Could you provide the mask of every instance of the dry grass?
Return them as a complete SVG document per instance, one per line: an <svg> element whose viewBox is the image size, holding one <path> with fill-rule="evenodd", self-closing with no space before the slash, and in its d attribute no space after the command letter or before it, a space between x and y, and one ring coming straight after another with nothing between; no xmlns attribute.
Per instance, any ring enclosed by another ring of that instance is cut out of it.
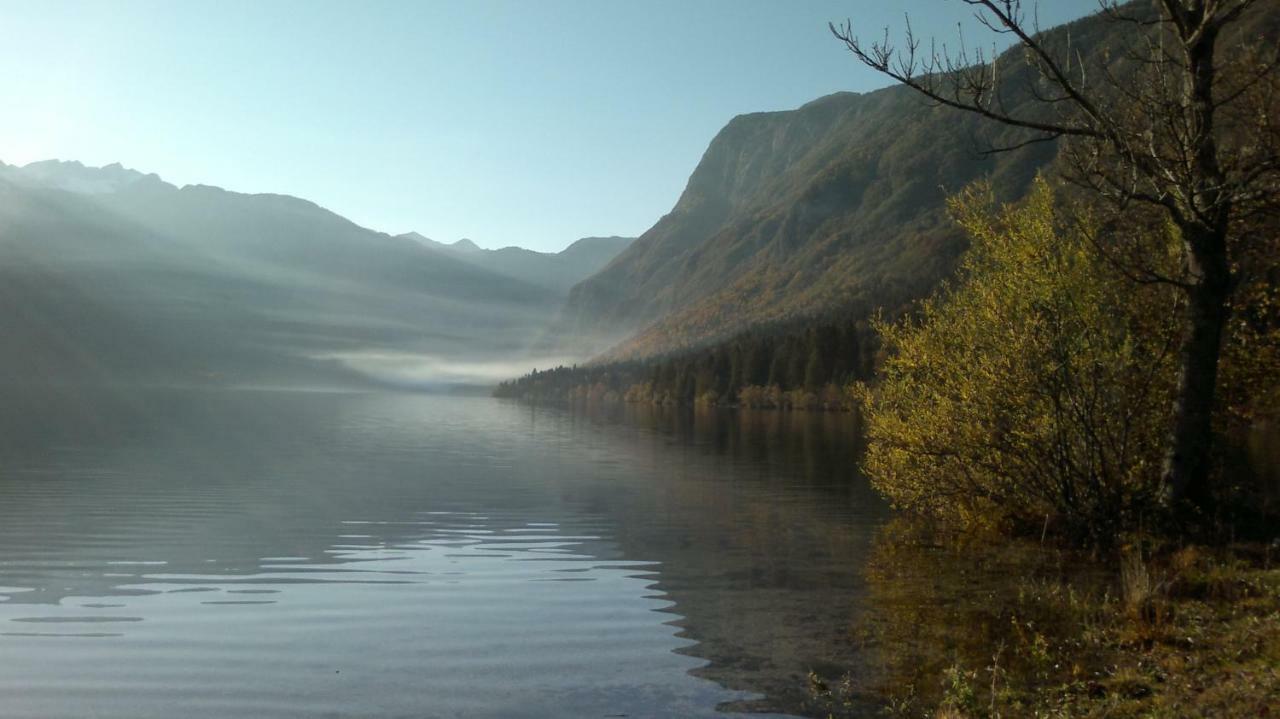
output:
<svg viewBox="0 0 1280 719"><path fill-rule="evenodd" d="M949 548L935 539L914 543L899 533L878 548L868 573L871 603L862 632L867 651L877 657L881 672L856 688L882 697L888 715L919 719L1001 717L1280 717L1280 572L1263 552L1246 547L1131 550L1117 559L1101 563L1034 546L1011 544Z"/></svg>
<svg viewBox="0 0 1280 719"><path fill-rule="evenodd" d="M1140 550L1131 550L1122 556L1119 572L1121 591L1126 615L1132 622L1132 637L1135 642L1148 643L1161 639L1172 618L1171 606L1167 594L1169 583L1161 572L1144 559Z"/></svg>

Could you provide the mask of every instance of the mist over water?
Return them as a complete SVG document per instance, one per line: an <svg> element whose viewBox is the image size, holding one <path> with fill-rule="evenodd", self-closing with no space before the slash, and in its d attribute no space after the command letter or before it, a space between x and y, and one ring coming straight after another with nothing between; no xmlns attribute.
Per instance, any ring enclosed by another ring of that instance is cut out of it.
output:
<svg viewBox="0 0 1280 719"><path fill-rule="evenodd" d="M529 354L516 359L444 357L421 353L391 352L358 352L323 354L316 357L321 360L333 360L365 377L388 386L406 388L429 388L460 384L493 385L528 372L532 369L572 365L580 361L581 357L565 355L549 356Z"/></svg>
<svg viewBox="0 0 1280 719"><path fill-rule="evenodd" d="M737 707L785 712L798 706L809 667L859 660L847 637L860 589L858 567L883 508L852 472L848 417L637 412L585 415L476 398L394 393L150 391L84 405L78 397L51 398L0 418L0 597L0 713L7 717L336 716L714 716Z"/></svg>

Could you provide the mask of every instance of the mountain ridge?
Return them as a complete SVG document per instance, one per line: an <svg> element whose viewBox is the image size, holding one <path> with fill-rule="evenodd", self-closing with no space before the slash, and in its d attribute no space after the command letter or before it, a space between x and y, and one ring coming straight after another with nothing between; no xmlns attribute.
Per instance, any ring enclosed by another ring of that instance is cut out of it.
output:
<svg viewBox="0 0 1280 719"><path fill-rule="evenodd" d="M451 244L429 239L414 231L397 236L422 243L434 249L488 270L553 290L567 297L571 288L580 281L604 267L635 239L617 236L580 238L558 252L540 252L516 246L507 246L496 249L482 249L466 237Z"/></svg>
<svg viewBox="0 0 1280 719"><path fill-rule="evenodd" d="M751 328L812 319L839 313L868 317L881 308L891 312L926 294L951 272L967 244L963 234L948 221L946 197L978 179L988 179L1001 201L1021 197L1037 173L1048 169L1056 156L1056 145L1046 143L995 154L982 153L983 148L1014 145L1026 138L1018 130L986 122L976 116L928 104L907 88L892 86L865 93L833 93L792 109L735 116L712 138L674 207L598 273L574 287L549 336L554 346L592 355L601 361L648 358L705 346ZM1089 61L1097 63L1118 35L1113 23L1091 16L1045 31L1046 43L1088 48ZM1005 56L1002 97L1011 111L1046 112L1028 89L1035 70L1014 56Z"/></svg>

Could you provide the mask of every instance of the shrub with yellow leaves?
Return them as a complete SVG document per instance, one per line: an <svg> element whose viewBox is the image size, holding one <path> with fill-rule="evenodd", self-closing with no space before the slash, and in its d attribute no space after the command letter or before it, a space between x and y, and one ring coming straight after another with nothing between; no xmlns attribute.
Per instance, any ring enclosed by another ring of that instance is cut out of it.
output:
<svg viewBox="0 0 1280 719"><path fill-rule="evenodd" d="M889 351L877 387L861 391L869 435L865 469L877 488L898 507L967 525L1053 527L1083 541L1106 544L1120 527L1130 527L1154 505L1175 380L1177 295L1170 287L1134 285L1112 270L1090 244L1096 229L1082 207L1056 205L1053 189L1041 178L1021 204L997 206L988 187L974 185L951 200L950 211L972 240L956 281L925 302L911 319L877 327Z"/></svg>

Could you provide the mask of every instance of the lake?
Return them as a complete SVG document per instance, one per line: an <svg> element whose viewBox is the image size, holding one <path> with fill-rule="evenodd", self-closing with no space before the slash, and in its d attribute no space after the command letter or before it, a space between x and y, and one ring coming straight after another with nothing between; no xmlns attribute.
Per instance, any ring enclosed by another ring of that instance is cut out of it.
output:
<svg viewBox="0 0 1280 719"><path fill-rule="evenodd" d="M887 510L856 471L856 430L850 415L617 408L596 413L543 408L486 398L387 393L155 390L88 394L11 392L0 418L0 714L6 717L712 717L748 712L804 713L807 672L857 672L862 658L850 634L865 590L862 567Z"/></svg>

